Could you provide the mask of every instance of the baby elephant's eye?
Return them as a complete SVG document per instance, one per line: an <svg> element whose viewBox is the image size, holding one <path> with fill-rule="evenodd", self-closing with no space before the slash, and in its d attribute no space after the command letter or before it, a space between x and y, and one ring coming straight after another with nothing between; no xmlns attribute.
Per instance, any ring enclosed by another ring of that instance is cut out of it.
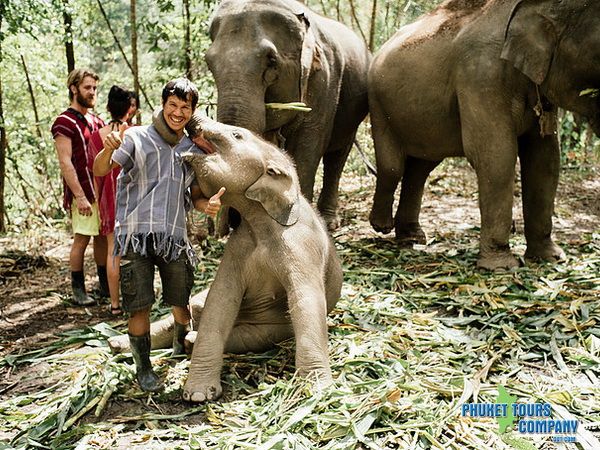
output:
<svg viewBox="0 0 600 450"><path fill-rule="evenodd" d="M241 133L237 131L233 131L232 134L235 139L241 140L243 137Z"/></svg>

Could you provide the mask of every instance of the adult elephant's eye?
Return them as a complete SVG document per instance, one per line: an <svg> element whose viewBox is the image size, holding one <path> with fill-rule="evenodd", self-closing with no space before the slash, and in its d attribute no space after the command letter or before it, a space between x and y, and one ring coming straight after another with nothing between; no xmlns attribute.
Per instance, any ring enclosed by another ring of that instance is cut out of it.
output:
<svg viewBox="0 0 600 450"><path fill-rule="evenodd" d="M242 134L236 131L233 131L232 134L235 139L240 140L243 138Z"/></svg>

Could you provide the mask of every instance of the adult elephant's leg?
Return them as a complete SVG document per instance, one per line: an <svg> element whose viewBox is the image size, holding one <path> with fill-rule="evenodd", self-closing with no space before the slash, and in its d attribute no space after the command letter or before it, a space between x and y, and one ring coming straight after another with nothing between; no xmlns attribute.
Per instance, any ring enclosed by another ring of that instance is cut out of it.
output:
<svg viewBox="0 0 600 450"><path fill-rule="evenodd" d="M554 201L558 183L560 163L560 152L557 137L553 135L542 137L536 127L519 139L519 156L521 168L523 207L525 237L527 241L526 257L534 259L555 260L564 259L565 255L564 251L552 241L551 235L552 229L552 217L554 206Z"/></svg>
<svg viewBox="0 0 600 450"><path fill-rule="evenodd" d="M324 150L323 137L323 131L318 127L308 125L289 138L286 143L286 150L294 160L302 194L312 203L315 177L320 160Z"/></svg>
<svg viewBox="0 0 600 450"><path fill-rule="evenodd" d="M330 231L334 230L340 226L340 220L338 214L338 200L339 184L342 172L354 139L355 133L352 133L345 141L331 143L330 148L323 156L323 185L318 202L318 209L321 215L324 219Z"/></svg>
<svg viewBox="0 0 600 450"><path fill-rule="evenodd" d="M477 173L479 194L479 203L481 219L480 253L477 266L491 270L518 266L518 262L509 249L509 238L512 221L512 213L514 180L517 151L517 140L510 122L510 115L502 112L511 110L500 101L496 102L489 98L487 103L482 104L482 98L487 98L480 92L474 90L459 96L459 101L464 152Z"/></svg>
<svg viewBox="0 0 600 450"><path fill-rule="evenodd" d="M402 153L400 145L390 126L384 113L375 101L370 101L371 113L372 134L375 148L377 171L377 178L373 204L369 218L372 227L377 231L385 234L390 232L394 226L392 215L392 208L396 189L404 171L405 158Z"/></svg>
<svg viewBox="0 0 600 450"><path fill-rule="evenodd" d="M395 227L396 238L401 245L424 244L426 241L426 236L419 223L419 219L425 183L430 173L442 161L429 161L408 156L407 158L401 185L401 193L395 220Z"/></svg>

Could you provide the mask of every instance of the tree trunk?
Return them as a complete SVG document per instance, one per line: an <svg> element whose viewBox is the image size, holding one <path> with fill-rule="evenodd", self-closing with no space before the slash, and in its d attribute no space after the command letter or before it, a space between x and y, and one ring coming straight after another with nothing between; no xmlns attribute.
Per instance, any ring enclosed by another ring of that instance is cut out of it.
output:
<svg viewBox="0 0 600 450"><path fill-rule="evenodd" d="M193 81L192 52L191 43L191 28L190 5L190 0L183 0L184 31L184 47L185 73L187 78L191 81Z"/></svg>
<svg viewBox="0 0 600 450"><path fill-rule="evenodd" d="M320 0L321 9L322 13L324 16L328 16L328 12L324 2L323 0Z"/></svg>
<svg viewBox="0 0 600 450"><path fill-rule="evenodd" d="M137 30L136 7L136 0L130 0L130 20L131 32L132 64L131 64L134 86L134 90L139 99L140 88L138 64L137 43ZM136 115L136 123L141 124L141 109L138 108ZM150 107L150 105L144 93L146 101Z"/></svg>
<svg viewBox="0 0 600 450"><path fill-rule="evenodd" d="M111 26L110 21L102 5L101 0L97 0L97 3L109 30L123 57L133 76L136 77L137 70L135 70L126 55L123 48L114 31ZM153 107L145 91L139 82L139 78L138 81L139 90L142 94L147 105L152 109ZM132 44L132 48L136 46ZM136 61L137 59L137 52L136 54ZM132 29L136 29L133 26ZM136 1L132 0L134 3ZM134 81L135 84L135 78Z"/></svg>
<svg viewBox="0 0 600 450"><path fill-rule="evenodd" d="M353 18L360 35L365 43L365 44L369 44L368 43L367 39L363 31L359 20L357 14L353 0L349 0L350 9L351 9L352 18Z"/></svg>
<svg viewBox="0 0 600 450"><path fill-rule="evenodd" d="M65 31L65 47L67 63L68 73L75 69L75 62L73 42L72 25L72 18L70 13L70 9L69 0L63 0L63 16Z"/></svg>
<svg viewBox="0 0 600 450"><path fill-rule="evenodd" d="M377 0L373 0L372 9L371 20L369 38L369 50L372 52L374 48L374 41L376 26Z"/></svg>
<svg viewBox="0 0 600 450"><path fill-rule="evenodd" d="M23 55L20 55L30 97L32 108L34 115L37 135L40 140L42 140L43 136L40 124L40 120L35 97L29 74L28 68L25 59ZM51 180L49 179L50 173L48 169L47 154L44 150L38 153L38 160L41 166L37 165L36 166L38 174L46 177L46 182L51 194L57 205L60 205L61 200L60 200L52 186L53 186Z"/></svg>
<svg viewBox="0 0 600 450"><path fill-rule="evenodd" d="M0 74L0 233L6 233L5 214L4 194L5 178L5 166L6 158L7 140L4 116L3 113L2 84L1 71ZM2 65L2 40L3 40L1 31L2 25L2 17L0 14L0 65Z"/></svg>
<svg viewBox="0 0 600 450"><path fill-rule="evenodd" d="M30 79L28 70L24 56L21 54L20 56L25 76L30 97L35 120L37 134L40 139L42 138L42 133L40 127L40 122L34 94L32 86Z"/></svg>

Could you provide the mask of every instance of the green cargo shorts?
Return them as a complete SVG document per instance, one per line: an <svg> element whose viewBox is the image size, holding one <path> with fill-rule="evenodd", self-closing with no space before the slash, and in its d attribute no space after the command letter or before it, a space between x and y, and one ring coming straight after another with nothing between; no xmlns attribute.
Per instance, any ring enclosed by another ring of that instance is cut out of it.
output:
<svg viewBox="0 0 600 450"><path fill-rule="evenodd" d="M167 261L161 256L157 256L149 249L145 256L130 252L121 258L120 269L120 285L123 309L130 314L151 307L155 301L154 282L155 266L159 271L162 287L162 301L172 306L187 306L194 281L194 275L193 268L184 251L176 260Z"/></svg>

